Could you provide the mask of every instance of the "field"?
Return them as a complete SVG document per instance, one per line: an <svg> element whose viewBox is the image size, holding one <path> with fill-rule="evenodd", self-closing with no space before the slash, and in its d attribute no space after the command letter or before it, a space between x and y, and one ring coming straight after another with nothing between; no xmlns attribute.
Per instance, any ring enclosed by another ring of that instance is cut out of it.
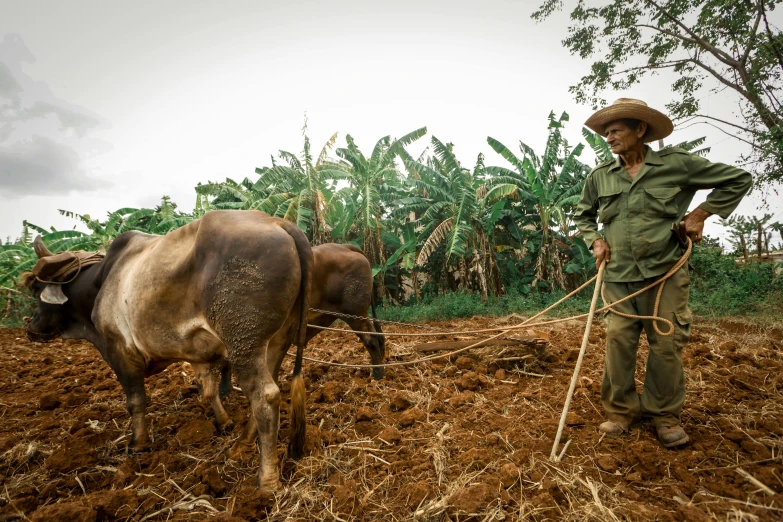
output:
<svg viewBox="0 0 783 522"><path fill-rule="evenodd" d="M83 341L60 341L47 345L30 343L19 328L0 330L0 520L223 520L520 520L783 520L783 330L730 322L698 322L685 354L688 394L683 420L693 442L673 452L659 446L649 425L617 441L598 438L596 428L602 420L599 392L604 334L601 324L595 325L563 441L572 440L561 462L551 463L548 458L582 334L580 323L561 325L545 330L550 342L543 351L516 361L498 361L499 348L484 348L454 360L390 369L385 380L372 382L367 371L304 364L308 395L308 456L297 462L285 461L282 467L284 489L275 496L263 496L255 490L257 454L237 462L223 456L234 437L216 433L211 412L202 407L189 365L178 364L147 380L148 420L155 443L150 453L126 454L130 423L120 385L95 348ZM326 331L311 342L306 355L336 361L365 363L368 359L357 339ZM499 325L518 318L477 318L429 324L444 330L462 330ZM389 338L386 345L392 362L413 358L411 339ZM226 399L227 409L239 428L243 425L246 401L240 392ZM283 459L288 427L286 403L282 416L279 451ZM287 400L291 361L284 364L281 387ZM647 358L644 341L638 362L639 376Z"/></svg>

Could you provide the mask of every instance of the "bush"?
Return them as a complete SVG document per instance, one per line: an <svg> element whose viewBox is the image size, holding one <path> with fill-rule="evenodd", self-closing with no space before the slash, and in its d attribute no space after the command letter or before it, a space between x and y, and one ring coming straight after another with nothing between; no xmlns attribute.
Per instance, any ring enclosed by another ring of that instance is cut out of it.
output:
<svg viewBox="0 0 783 522"><path fill-rule="evenodd" d="M779 317L781 301L783 303L783 277L775 273L781 269L780 263L759 263L755 262L738 264L732 256L721 255L717 250L696 246L690 261L694 269L692 274L691 305L697 315L716 317L729 316L759 316L773 311L773 317Z"/></svg>
<svg viewBox="0 0 783 522"><path fill-rule="evenodd" d="M783 275L779 274L783 267L778 263L760 263L738 264L732 256L723 255L715 248L696 246L689 261L693 268L690 304L696 315L718 318L728 316L779 319L783 293ZM379 309L379 318L407 322L439 321L476 316L504 316L513 313L530 316L544 309L565 295L561 292L529 291L525 293L514 287L505 295L483 301L475 294L456 292L424 297L418 301L399 306L385 305ZM549 313L551 317L574 315L587 312L593 287L591 286Z"/></svg>
<svg viewBox="0 0 783 522"><path fill-rule="evenodd" d="M33 315L35 311L35 301L29 292L23 291L17 292L10 288L4 287L0 287L0 327L19 327L24 326L23 317Z"/></svg>

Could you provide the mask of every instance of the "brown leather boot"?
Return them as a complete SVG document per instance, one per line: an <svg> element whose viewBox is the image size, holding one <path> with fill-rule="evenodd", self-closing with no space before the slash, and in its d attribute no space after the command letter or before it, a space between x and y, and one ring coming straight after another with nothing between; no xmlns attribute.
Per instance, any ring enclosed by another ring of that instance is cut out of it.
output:
<svg viewBox="0 0 783 522"><path fill-rule="evenodd" d="M656 426L657 435L659 440L665 448L672 448L683 445L689 441L689 437L681 426Z"/></svg>

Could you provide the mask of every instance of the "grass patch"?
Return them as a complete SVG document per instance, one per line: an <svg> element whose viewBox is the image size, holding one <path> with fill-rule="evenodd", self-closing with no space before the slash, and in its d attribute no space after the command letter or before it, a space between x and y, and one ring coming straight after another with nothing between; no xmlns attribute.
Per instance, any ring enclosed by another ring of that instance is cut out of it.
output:
<svg viewBox="0 0 783 522"><path fill-rule="evenodd" d="M696 315L711 318L741 318L762 324L780 323L783 305L783 268L780 263L759 263L737 264L732 256L721 255L717 250L696 246L690 261L693 267L690 305ZM380 319L406 322L419 322L438 321L477 316L501 317L514 313L530 316L544 309L564 296L564 292L545 293L541 292L522 293L512 289L506 295L482 301L476 293L454 292L433 296L424 296L419 300L396 306L386 302L378 311ZM552 318L587 313L593 289L590 286L549 313Z"/></svg>
<svg viewBox="0 0 783 522"><path fill-rule="evenodd" d="M523 294L514 292L495 298L491 297L483 302L477 294L464 292L454 292L435 296L426 296L419 301L399 306L394 306L386 303L377 310L380 319L407 322L416 322L437 321L478 316L497 317L509 315L513 313L529 316L541 311L566 295L564 292ZM593 287L591 286L578 295L563 303L547 315L554 317L559 317L588 312Z"/></svg>

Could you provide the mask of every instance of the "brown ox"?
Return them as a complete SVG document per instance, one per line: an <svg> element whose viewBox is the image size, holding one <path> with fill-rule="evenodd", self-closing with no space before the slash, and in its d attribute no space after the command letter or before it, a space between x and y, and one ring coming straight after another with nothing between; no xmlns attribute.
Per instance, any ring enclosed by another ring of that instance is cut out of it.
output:
<svg viewBox="0 0 783 522"><path fill-rule="evenodd" d="M259 488L272 491L280 486L276 445L279 422L280 393L275 374L291 342L297 342L297 354L291 390L291 455L297 458L303 450L305 393L301 372L303 348L306 344L305 319L312 276L313 254L304 234L292 223L254 211L214 211L163 237L128 231L113 242L103 261L80 269L72 281L61 285L47 284L47 275L61 283L67 279L59 272L32 271L39 276L31 285L39 306L26 331L32 341L46 341L57 337L86 339L95 345L117 376L125 392L132 419L131 450L144 449L151 442L145 423L146 398L143 379L182 359L195 365L200 372L220 372L229 361L250 404L250 417L259 428L260 463ZM41 267L50 262L52 255L38 237L34 243ZM221 404L215 411L220 425L228 421ZM273 336L286 340L282 343L269 343Z"/></svg>
<svg viewBox="0 0 783 522"><path fill-rule="evenodd" d="M360 249L352 245L330 243L312 247L314 260L313 281L309 301L312 308L355 316L342 318L352 330L382 333L379 322L368 319L368 307L375 314L372 273L370 263ZM204 400L212 402L214 411L222 410L222 405L214 407L221 402L217 394L217 377L220 372L212 372L196 369L197 381L203 383ZM256 432L255 419L251 417L245 427L242 434L227 454L232 458L237 458L244 452L252 450ZM357 334L369 353L373 364L383 364L385 345L384 336L375 336L364 334ZM337 320L338 316L310 311L308 315L308 325L329 326ZM231 388L230 372L225 368L221 374L220 395L224 396ZM323 330L307 327L307 342ZM372 370L373 377L378 380L384 376L384 369L379 367ZM282 344L286 341L275 336L271 344ZM272 374L277 374L278 366Z"/></svg>

